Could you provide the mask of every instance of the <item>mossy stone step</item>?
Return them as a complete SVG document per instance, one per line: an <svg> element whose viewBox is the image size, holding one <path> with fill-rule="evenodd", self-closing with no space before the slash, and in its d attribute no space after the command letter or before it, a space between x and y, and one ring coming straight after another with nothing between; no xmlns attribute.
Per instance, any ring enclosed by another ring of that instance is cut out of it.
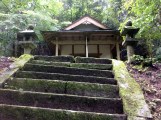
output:
<svg viewBox="0 0 161 120"><path fill-rule="evenodd" d="M114 78L112 78L98 77L94 76L90 76L76 75L63 74L57 73L49 73L43 72L27 71L18 71L20 72L16 72L14 75L14 77L21 78L26 78L41 79L59 80L68 81L86 82L93 83L108 84L115 84L116 86L117 82Z"/></svg>
<svg viewBox="0 0 161 120"><path fill-rule="evenodd" d="M35 57L34 55L34 60L42 60L46 61L59 62L72 62L70 63L75 62L74 57L72 56L46 56L36 55Z"/></svg>
<svg viewBox="0 0 161 120"><path fill-rule="evenodd" d="M107 114L95 113L87 112L77 111L63 110L44 108L36 107L20 106L12 105L8 105L0 104L0 119L3 120L127 120L126 115L122 114Z"/></svg>
<svg viewBox="0 0 161 120"><path fill-rule="evenodd" d="M36 64L47 65L55 66L68 67L78 68L91 69L106 70L112 70L112 64L104 64L90 63L76 63L62 62L54 62L50 61L36 60L32 60L28 63Z"/></svg>
<svg viewBox="0 0 161 120"><path fill-rule="evenodd" d="M75 59L75 63L91 63L104 64L112 64L112 60L104 58L99 58L87 57L89 58L83 57L76 57Z"/></svg>
<svg viewBox="0 0 161 120"><path fill-rule="evenodd" d="M112 66L114 65L110 64L103 64L89 63L72 63L71 62L70 67L81 68L88 69L92 69L105 70L112 70Z"/></svg>
<svg viewBox="0 0 161 120"><path fill-rule="evenodd" d="M61 67L70 67L70 64L72 63L68 62L54 62L50 61L38 60L33 60L35 59L31 60L27 63L35 64L44 65L58 66Z"/></svg>
<svg viewBox="0 0 161 120"><path fill-rule="evenodd" d="M1 89L0 92L0 104L16 105L25 106L41 107L45 108L62 109L79 111L94 112L104 113L119 114L123 114L122 102L120 98L109 98L87 97L71 95L57 94L34 92L28 92L20 90L20 91L15 90Z"/></svg>
<svg viewBox="0 0 161 120"><path fill-rule="evenodd" d="M69 82L61 81L43 80L39 79L21 78L15 78L8 80L4 87L6 89L13 89L17 90L22 89L25 91L30 91L43 92L54 93L67 94L78 95L85 96L98 97L115 98L119 98L119 93L118 86L114 85L106 84L85 83L79 82L75 82L67 81Z"/></svg>
<svg viewBox="0 0 161 120"><path fill-rule="evenodd" d="M56 67L49 65L40 65L27 63L22 69L22 70L27 71L45 72L52 73L60 73L67 74L78 75L93 76L104 77L113 78L114 76L112 71L106 70L102 70L86 69L73 68L67 67Z"/></svg>

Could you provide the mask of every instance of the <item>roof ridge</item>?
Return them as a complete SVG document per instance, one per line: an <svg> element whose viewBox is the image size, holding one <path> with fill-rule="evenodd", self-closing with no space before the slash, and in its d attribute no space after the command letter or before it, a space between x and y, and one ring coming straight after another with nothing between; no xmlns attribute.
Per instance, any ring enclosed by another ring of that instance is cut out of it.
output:
<svg viewBox="0 0 161 120"><path fill-rule="evenodd" d="M107 29L107 27L99 21L94 18L92 18L92 17L88 15L85 15L83 16L77 20L75 21L71 24L64 28L64 30L70 30L78 26L86 21L87 21L96 26L102 29Z"/></svg>

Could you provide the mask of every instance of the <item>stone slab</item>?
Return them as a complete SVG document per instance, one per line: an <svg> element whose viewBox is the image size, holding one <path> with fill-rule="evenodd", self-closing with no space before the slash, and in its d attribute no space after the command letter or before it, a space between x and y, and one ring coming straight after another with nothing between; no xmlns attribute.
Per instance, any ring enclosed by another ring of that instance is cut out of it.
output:
<svg viewBox="0 0 161 120"><path fill-rule="evenodd" d="M25 55L20 56L15 62L11 64L7 70L3 72L4 73L0 75L0 87L2 87L4 82L8 79L15 73L20 69L18 68L22 68L26 62L28 62L32 57L33 59L33 56L28 54L23 54Z"/></svg>
<svg viewBox="0 0 161 120"><path fill-rule="evenodd" d="M131 77L131 76L127 70L125 65L122 61L112 60L113 64L113 69L115 76L115 78L118 82L120 94L120 98L121 97L123 101L124 111L128 116L132 116L127 120L137 120L134 118L139 117L149 119L153 118L152 117L152 115L148 106L146 102L145 101L143 93L139 85L135 80L135 79Z"/></svg>

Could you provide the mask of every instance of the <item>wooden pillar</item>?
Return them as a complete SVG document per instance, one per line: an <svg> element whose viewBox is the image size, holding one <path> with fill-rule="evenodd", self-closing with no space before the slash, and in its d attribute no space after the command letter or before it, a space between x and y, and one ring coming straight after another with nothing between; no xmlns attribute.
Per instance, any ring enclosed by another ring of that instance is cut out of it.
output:
<svg viewBox="0 0 161 120"><path fill-rule="evenodd" d="M72 46L72 54L74 57L74 43Z"/></svg>
<svg viewBox="0 0 161 120"><path fill-rule="evenodd" d="M58 48L59 50L58 45L59 47L58 42L58 38L56 36L56 40L55 49L55 56L58 56Z"/></svg>
<svg viewBox="0 0 161 120"><path fill-rule="evenodd" d="M97 57L100 58L100 49L98 44L97 47Z"/></svg>
<svg viewBox="0 0 161 120"><path fill-rule="evenodd" d="M119 36L116 36L116 48L117 56L117 60L120 60L120 53L119 40L120 42Z"/></svg>
<svg viewBox="0 0 161 120"><path fill-rule="evenodd" d="M116 45L117 56L117 60L120 60L120 53L119 42L117 42Z"/></svg>
<svg viewBox="0 0 161 120"><path fill-rule="evenodd" d="M88 59L88 39L86 35L86 56Z"/></svg>

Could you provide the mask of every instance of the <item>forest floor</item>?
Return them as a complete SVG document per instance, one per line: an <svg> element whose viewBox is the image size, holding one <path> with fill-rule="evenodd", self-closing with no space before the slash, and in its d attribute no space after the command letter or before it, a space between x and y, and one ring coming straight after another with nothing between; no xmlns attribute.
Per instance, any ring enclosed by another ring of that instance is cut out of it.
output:
<svg viewBox="0 0 161 120"><path fill-rule="evenodd" d="M15 60L16 59L12 57L8 57L0 56L0 75L4 73L3 72L9 68L10 64L14 62Z"/></svg>
<svg viewBox="0 0 161 120"><path fill-rule="evenodd" d="M153 120L161 120L161 63L157 63L153 64L153 67L151 67L142 69L135 66L134 66L127 64L127 68L128 70L135 79L140 85L143 91L146 101L150 108L151 112L153 116ZM4 73L3 72L9 68L9 65L15 61L15 58L7 57L0 57L0 75Z"/></svg>
<svg viewBox="0 0 161 120"><path fill-rule="evenodd" d="M145 69L143 69L138 66L135 66L127 64L127 68L128 70L135 79L140 85L143 91L145 98L146 101L149 106L150 109L153 116L153 120L161 120L161 63L157 63L153 64L153 67L143 68Z"/></svg>

